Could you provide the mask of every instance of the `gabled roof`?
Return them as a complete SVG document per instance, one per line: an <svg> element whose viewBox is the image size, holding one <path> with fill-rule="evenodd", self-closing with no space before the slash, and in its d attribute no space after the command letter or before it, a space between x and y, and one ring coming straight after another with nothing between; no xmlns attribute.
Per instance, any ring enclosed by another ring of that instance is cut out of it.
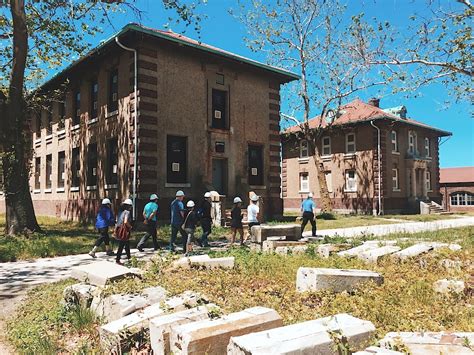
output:
<svg viewBox="0 0 474 355"><path fill-rule="evenodd" d="M358 99L356 99L351 102L340 107L341 116L334 120L333 125L337 126L370 122L371 120L386 119L398 122L402 122L411 125L425 128L436 132L440 136L449 136L453 133L438 129L418 121L408 118L402 118L392 113L385 111L378 107L366 103ZM312 129L318 128L321 124L322 129L323 128L329 127L326 121L321 122L320 116L318 116L309 120L309 127ZM299 126L293 126L284 131L287 133L294 133L300 130Z"/></svg>
<svg viewBox="0 0 474 355"><path fill-rule="evenodd" d="M444 168L440 169L440 184L447 183L457 183L470 182L474 182L474 167L459 167L455 168Z"/></svg>
<svg viewBox="0 0 474 355"><path fill-rule="evenodd" d="M284 82L288 82L300 79L300 76L284 69L262 63L239 55L198 41L180 34L169 31L165 31L146 27L134 23L130 23L122 28L119 32L115 34L82 57L72 63L63 70L44 83L41 87L44 87L65 74L81 63L97 54L101 53L105 50L113 46L118 47L115 43L115 37L119 37L131 33L139 33L149 35L153 37L162 39L178 45L194 48L200 51L226 58L232 61L249 65L278 75L282 78Z"/></svg>

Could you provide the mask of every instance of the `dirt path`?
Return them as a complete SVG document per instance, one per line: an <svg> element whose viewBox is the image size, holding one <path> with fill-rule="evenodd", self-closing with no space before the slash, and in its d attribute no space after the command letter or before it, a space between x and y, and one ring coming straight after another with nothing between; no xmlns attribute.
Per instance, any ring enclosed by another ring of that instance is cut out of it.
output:
<svg viewBox="0 0 474 355"><path fill-rule="evenodd" d="M13 315L17 305L19 304L26 293L26 290L25 293L9 299L4 299L0 300L0 355L4 355L17 354L14 350L8 343L6 339L6 327L5 320Z"/></svg>

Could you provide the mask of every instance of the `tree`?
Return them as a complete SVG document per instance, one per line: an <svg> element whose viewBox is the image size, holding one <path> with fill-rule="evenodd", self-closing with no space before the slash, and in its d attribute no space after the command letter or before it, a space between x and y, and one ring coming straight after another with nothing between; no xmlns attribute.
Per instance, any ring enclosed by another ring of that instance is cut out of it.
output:
<svg viewBox="0 0 474 355"><path fill-rule="evenodd" d="M29 111L46 99L30 91L32 83L38 83L46 75L47 71L62 66L66 58L82 55L90 46L87 40L101 31L101 25L107 22L112 23L113 15L119 11L131 11L136 18L140 19L141 13L132 1L119 0L115 1L57 0L40 1L30 0L10 0L9 4L2 5L10 10L10 15L5 11L0 14L0 41L7 41L8 45L0 47L0 68L2 91L6 96L5 113L0 116L0 155L3 174L6 209L6 234L15 234L26 231L40 231L35 214L29 188L29 180L31 153L31 134L28 117ZM184 4L179 0L162 0L165 9L173 9L187 26L198 23L199 17L194 11L196 7L195 3ZM29 87L25 88L25 77L28 78Z"/></svg>
<svg viewBox="0 0 474 355"><path fill-rule="evenodd" d="M352 22L345 19L345 8L339 1L311 0L280 0L276 1L266 0L252 0L250 8L246 3L242 3L238 17L247 27L250 37L245 39L253 51L264 51L268 53L269 62L299 72L302 77L290 93L298 99L293 104L294 112L302 112L302 120L294 118L296 114L282 115L282 119L300 127L295 137L298 141L305 140L317 169L322 211L330 211L333 207L327 187L324 166L318 146L322 133L329 129L340 115L340 109L342 102L359 91L385 84L386 80L375 81L370 74L370 66L352 54L355 38L352 34ZM315 108L319 108L319 115L315 125L310 125L311 111Z"/></svg>

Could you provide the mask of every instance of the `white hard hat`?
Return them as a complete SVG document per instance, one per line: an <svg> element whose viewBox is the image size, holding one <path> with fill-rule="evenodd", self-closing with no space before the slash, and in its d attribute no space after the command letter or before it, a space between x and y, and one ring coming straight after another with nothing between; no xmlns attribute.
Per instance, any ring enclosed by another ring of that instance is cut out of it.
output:
<svg viewBox="0 0 474 355"><path fill-rule="evenodd" d="M310 192L308 195L308 198L313 198L313 193Z"/></svg>
<svg viewBox="0 0 474 355"><path fill-rule="evenodd" d="M186 205L187 207L191 208L195 206L195 203L191 200L189 201L188 201Z"/></svg>
<svg viewBox="0 0 474 355"><path fill-rule="evenodd" d="M184 192L182 190L178 190L176 193L176 197L180 197L185 196Z"/></svg>
<svg viewBox="0 0 474 355"><path fill-rule="evenodd" d="M235 203L241 203L242 201L240 197L235 197L233 201Z"/></svg>
<svg viewBox="0 0 474 355"><path fill-rule="evenodd" d="M111 203L110 199L106 198L105 197L102 201L103 206L104 205L107 204L111 204Z"/></svg>
<svg viewBox="0 0 474 355"><path fill-rule="evenodd" d="M259 196L255 194L251 196L251 201L254 201L255 202L259 200Z"/></svg>
<svg viewBox="0 0 474 355"><path fill-rule="evenodd" d="M133 205L133 203L131 199L128 198L124 200L123 203L123 204L127 205L131 205L129 206Z"/></svg>
<svg viewBox="0 0 474 355"><path fill-rule="evenodd" d="M206 192L204 195L205 198L210 198L211 197L211 193L210 192Z"/></svg>
<svg viewBox="0 0 474 355"><path fill-rule="evenodd" d="M155 194L152 194L151 193L150 198L151 201L159 199L157 198L159 197Z"/></svg>

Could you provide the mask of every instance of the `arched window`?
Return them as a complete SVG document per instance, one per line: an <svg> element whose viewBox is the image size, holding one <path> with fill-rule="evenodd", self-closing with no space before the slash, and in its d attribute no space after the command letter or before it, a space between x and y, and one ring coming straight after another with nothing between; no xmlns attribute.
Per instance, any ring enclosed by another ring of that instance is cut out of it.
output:
<svg viewBox="0 0 474 355"><path fill-rule="evenodd" d="M453 206L474 206L474 194L467 192L457 192L450 195L450 204Z"/></svg>

